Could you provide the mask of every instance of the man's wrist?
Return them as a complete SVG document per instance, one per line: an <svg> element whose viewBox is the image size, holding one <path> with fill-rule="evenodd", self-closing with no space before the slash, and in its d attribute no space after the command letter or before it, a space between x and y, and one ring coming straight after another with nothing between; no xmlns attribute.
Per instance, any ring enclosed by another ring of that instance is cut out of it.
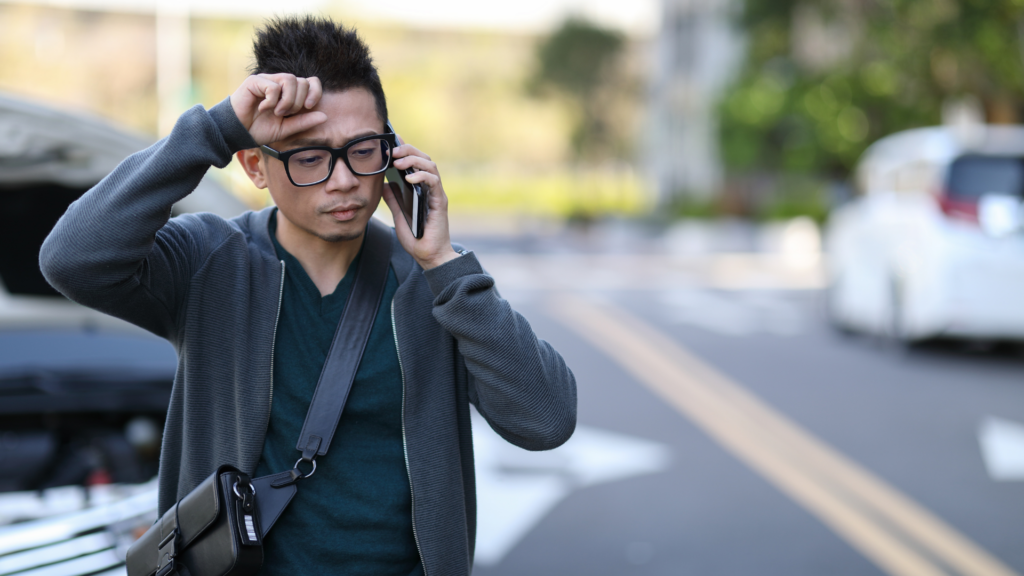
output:
<svg viewBox="0 0 1024 576"><path fill-rule="evenodd" d="M449 249L449 250L428 260L421 261L420 264L424 270L435 268L459 257L462 253L457 252L453 249Z"/></svg>

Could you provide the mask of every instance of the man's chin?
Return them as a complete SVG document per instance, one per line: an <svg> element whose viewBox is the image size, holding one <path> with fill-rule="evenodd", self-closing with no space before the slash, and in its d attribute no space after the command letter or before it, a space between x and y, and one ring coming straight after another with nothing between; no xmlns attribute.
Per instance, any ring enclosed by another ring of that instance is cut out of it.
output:
<svg viewBox="0 0 1024 576"><path fill-rule="evenodd" d="M319 238L327 242L335 243L355 240L363 236L364 231L360 230L361 231L348 233L326 234L318 234Z"/></svg>
<svg viewBox="0 0 1024 576"><path fill-rule="evenodd" d="M367 222L349 221L347 226L342 229L335 228L334 230L321 231L317 231L316 236L322 240L328 242L335 243L356 240L364 235Z"/></svg>

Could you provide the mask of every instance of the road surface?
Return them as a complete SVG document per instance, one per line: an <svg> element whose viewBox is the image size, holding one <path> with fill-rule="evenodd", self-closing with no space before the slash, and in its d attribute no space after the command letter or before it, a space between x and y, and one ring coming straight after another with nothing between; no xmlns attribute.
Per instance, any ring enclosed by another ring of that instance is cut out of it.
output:
<svg viewBox="0 0 1024 576"><path fill-rule="evenodd" d="M567 574L614 575L1000 575L1024 575L1024 358L1017 351L940 345L905 350L876 339L838 334L826 324L821 309L821 261L803 254L717 252L688 254L543 249L483 241L476 250L506 298L561 352L578 378L579 430L566 446L547 453L528 453L502 443L480 419L476 423L480 512L476 576Z"/></svg>

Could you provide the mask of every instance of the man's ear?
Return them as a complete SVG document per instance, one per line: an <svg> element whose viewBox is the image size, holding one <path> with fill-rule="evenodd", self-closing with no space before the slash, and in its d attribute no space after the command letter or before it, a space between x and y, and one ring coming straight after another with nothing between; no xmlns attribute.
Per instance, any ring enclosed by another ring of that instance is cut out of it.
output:
<svg viewBox="0 0 1024 576"><path fill-rule="evenodd" d="M242 167L255 186L260 189L267 189L267 178L264 172L264 166L261 162L263 156L257 147L237 152L236 157L239 163Z"/></svg>

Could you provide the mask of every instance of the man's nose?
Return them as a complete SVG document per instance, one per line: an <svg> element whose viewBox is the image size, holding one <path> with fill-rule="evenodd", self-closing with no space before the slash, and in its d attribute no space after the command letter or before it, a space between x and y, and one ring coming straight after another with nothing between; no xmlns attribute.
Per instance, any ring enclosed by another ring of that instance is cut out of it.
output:
<svg viewBox="0 0 1024 576"><path fill-rule="evenodd" d="M339 158L335 162L332 174L327 182L327 191L348 191L355 188L359 185L359 178L351 171L343 160Z"/></svg>

